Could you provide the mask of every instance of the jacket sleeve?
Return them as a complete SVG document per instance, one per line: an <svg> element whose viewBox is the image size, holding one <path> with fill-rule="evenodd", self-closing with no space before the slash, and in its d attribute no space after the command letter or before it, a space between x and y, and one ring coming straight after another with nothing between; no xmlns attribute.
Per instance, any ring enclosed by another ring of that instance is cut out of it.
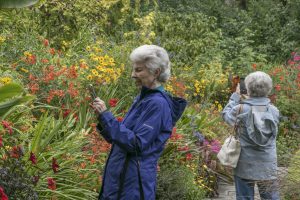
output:
<svg viewBox="0 0 300 200"><path fill-rule="evenodd" d="M228 103L224 108L222 112L222 117L226 123L227 123L232 126L234 126L236 119L239 108L240 95L236 93L233 93L230 98Z"/></svg>
<svg viewBox="0 0 300 200"><path fill-rule="evenodd" d="M160 133L162 124L163 117L166 112L168 112L168 106L164 106L158 102L147 104L147 108L142 111L141 114L137 120L137 125L134 131L127 128L124 124L117 121L111 112L106 112L99 116L99 121L104 130L100 132L106 140L114 143L118 145L128 152L134 152L136 151L141 152L145 149L148 148L158 135Z"/></svg>

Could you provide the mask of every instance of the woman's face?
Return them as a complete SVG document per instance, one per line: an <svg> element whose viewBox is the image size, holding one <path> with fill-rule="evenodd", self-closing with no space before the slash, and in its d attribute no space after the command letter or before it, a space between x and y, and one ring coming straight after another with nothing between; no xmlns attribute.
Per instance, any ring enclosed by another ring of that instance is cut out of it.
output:
<svg viewBox="0 0 300 200"><path fill-rule="evenodd" d="M133 67L131 77L135 79L136 86L140 88L143 86L153 89L152 87L156 84L154 84L155 80L155 77L149 70L145 65L144 63L133 63Z"/></svg>

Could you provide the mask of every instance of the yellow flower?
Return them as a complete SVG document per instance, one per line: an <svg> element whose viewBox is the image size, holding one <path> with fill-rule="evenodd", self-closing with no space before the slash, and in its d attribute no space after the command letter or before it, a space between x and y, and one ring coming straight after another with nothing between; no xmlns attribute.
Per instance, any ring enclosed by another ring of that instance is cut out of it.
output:
<svg viewBox="0 0 300 200"><path fill-rule="evenodd" d="M28 57L32 55L33 54L31 54L27 51L25 51L24 54L24 56Z"/></svg>
<svg viewBox="0 0 300 200"><path fill-rule="evenodd" d="M66 41L62 41L62 45L66 47L67 45L68 47L68 43Z"/></svg>
<svg viewBox="0 0 300 200"><path fill-rule="evenodd" d="M4 85L7 84L11 83L11 80L13 80L9 77L2 77L4 78L0 78L0 82L4 84Z"/></svg>
<svg viewBox="0 0 300 200"><path fill-rule="evenodd" d="M155 32L152 31L149 33L149 37L154 38L155 36Z"/></svg>
<svg viewBox="0 0 300 200"><path fill-rule="evenodd" d="M99 63L100 62L104 62L104 57L100 56L98 58Z"/></svg>
<svg viewBox="0 0 300 200"><path fill-rule="evenodd" d="M92 69L92 72L94 76L97 76L98 74L98 72L94 69Z"/></svg>
<svg viewBox="0 0 300 200"><path fill-rule="evenodd" d="M97 70L102 71L103 67L102 69L102 66L98 65L96 68Z"/></svg>
<svg viewBox="0 0 300 200"><path fill-rule="evenodd" d="M92 75L88 75L87 78L87 80L92 80L93 79Z"/></svg>
<svg viewBox="0 0 300 200"><path fill-rule="evenodd" d="M0 36L0 43L4 42L6 40L5 37Z"/></svg>
<svg viewBox="0 0 300 200"><path fill-rule="evenodd" d="M26 69L22 67L21 69L20 67L20 70L26 73L30 72Z"/></svg>
<svg viewBox="0 0 300 200"><path fill-rule="evenodd" d="M91 47L89 46L87 46L86 49L87 51L91 51Z"/></svg>

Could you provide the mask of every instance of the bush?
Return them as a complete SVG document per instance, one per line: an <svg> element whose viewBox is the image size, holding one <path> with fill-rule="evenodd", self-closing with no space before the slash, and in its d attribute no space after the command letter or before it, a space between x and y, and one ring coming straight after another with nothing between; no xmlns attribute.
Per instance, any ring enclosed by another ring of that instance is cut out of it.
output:
<svg viewBox="0 0 300 200"><path fill-rule="evenodd" d="M157 200L172 200L176 199L187 200L197 200L205 198L205 191L201 188L195 184L194 178L195 176L189 168L185 166L177 164L172 164L168 165L161 166L158 177L157 190Z"/></svg>

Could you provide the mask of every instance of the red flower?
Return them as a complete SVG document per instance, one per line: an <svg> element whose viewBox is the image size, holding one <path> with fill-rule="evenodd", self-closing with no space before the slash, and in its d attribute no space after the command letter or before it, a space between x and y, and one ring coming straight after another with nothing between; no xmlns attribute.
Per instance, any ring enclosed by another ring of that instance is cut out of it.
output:
<svg viewBox="0 0 300 200"><path fill-rule="evenodd" d="M31 55L26 57L26 61L27 63L32 65L36 63L36 56L35 55Z"/></svg>
<svg viewBox="0 0 300 200"><path fill-rule="evenodd" d="M123 121L123 117L117 117L117 121L122 122Z"/></svg>
<svg viewBox="0 0 300 200"><path fill-rule="evenodd" d="M8 200L8 198L6 194L5 195L4 190L1 186L0 189L0 196L1 200Z"/></svg>
<svg viewBox="0 0 300 200"><path fill-rule="evenodd" d="M275 90L280 91L281 89L281 87L278 83L275 87Z"/></svg>
<svg viewBox="0 0 300 200"><path fill-rule="evenodd" d="M49 41L46 39L44 39L43 43L45 47L49 46Z"/></svg>
<svg viewBox="0 0 300 200"><path fill-rule="evenodd" d="M33 175L32 180L33 184L36 185L38 182L40 178L40 176L38 175L34 176Z"/></svg>
<svg viewBox="0 0 300 200"><path fill-rule="evenodd" d="M189 149L189 147L187 146L183 146L185 147L180 147L179 146L178 151L188 151Z"/></svg>
<svg viewBox="0 0 300 200"><path fill-rule="evenodd" d="M38 80L37 79L33 74L29 74L29 80L34 81Z"/></svg>
<svg viewBox="0 0 300 200"><path fill-rule="evenodd" d="M47 178L48 184L48 188L52 190L56 190L56 181L52 178Z"/></svg>
<svg viewBox="0 0 300 200"><path fill-rule="evenodd" d="M21 147L19 146L14 146L10 152L10 156L13 158L18 158L23 155L23 152Z"/></svg>
<svg viewBox="0 0 300 200"><path fill-rule="evenodd" d="M186 160L191 160L192 159L192 155L193 154L189 153L187 154L186 155Z"/></svg>
<svg viewBox="0 0 300 200"><path fill-rule="evenodd" d="M0 137L0 149L3 145L3 140L1 136Z"/></svg>
<svg viewBox="0 0 300 200"><path fill-rule="evenodd" d="M115 98L113 98L109 100L109 103L110 107L116 107L117 104L119 100Z"/></svg>
<svg viewBox="0 0 300 200"><path fill-rule="evenodd" d="M256 63L252 64L252 69L255 71L257 69L257 65L255 64Z"/></svg>
<svg viewBox="0 0 300 200"><path fill-rule="evenodd" d="M175 134L176 134L177 128L175 127L173 127L172 131L172 135Z"/></svg>
<svg viewBox="0 0 300 200"><path fill-rule="evenodd" d="M4 120L1 122L3 127L8 130L9 134L11 135L13 132L11 125L11 123L7 121Z"/></svg>
<svg viewBox="0 0 300 200"><path fill-rule="evenodd" d="M71 110L70 109L66 109L63 114L63 118L65 118L70 114Z"/></svg>
<svg viewBox="0 0 300 200"><path fill-rule="evenodd" d="M47 59L41 59L41 62L44 64L48 63L50 61Z"/></svg>
<svg viewBox="0 0 300 200"><path fill-rule="evenodd" d="M54 173L58 172L59 165L58 164L56 159L54 158L52 158L52 168L54 172Z"/></svg>
<svg viewBox="0 0 300 200"><path fill-rule="evenodd" d="M39 88L40 89L38 84L36 83L32 83L28 85L29 89L32 94L35 94L38 90L39 92Z"/></svg>
<svg viewBox="0 0 300 200"><path fill-rule="evenodd" d="M37 160L35 155L32 151L30 154L30 158L28 159L33 163L31 164L36 164L37 162Z"/></svg>

